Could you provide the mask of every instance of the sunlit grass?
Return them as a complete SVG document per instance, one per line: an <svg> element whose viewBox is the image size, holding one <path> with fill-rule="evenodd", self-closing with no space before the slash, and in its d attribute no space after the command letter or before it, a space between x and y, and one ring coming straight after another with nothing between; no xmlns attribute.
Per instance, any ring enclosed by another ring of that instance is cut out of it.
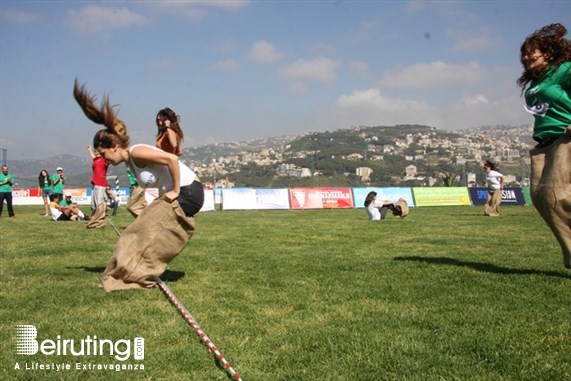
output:
<svg viewBox="0 0 571 381"><path fill-rule="evenodd" d="M566 380L571 373L570 271L564 269L556 241L532 207L505 207L500 218L485 218L478 207L430 207L413 209L405 220L390 217L382 222L367 221L364 210L262 211L207 212L197 216L197 231L182 254L171 263L164 280L245 380ZM158 289L105 294L97 285L118 236L110 226L93 232L80 223L54 223L39 215L38 207L17 207L15 219L0 218L2 287L1 291L2 379L35 380L142 380L227 380L193 330ZM145 337L145 371L116 372L80 370L63 372L14 370L15 363L86 361L71 357L16 355L13 339L15 324L32 324L38 328L39 339L62 337L81 339L90 334L115 339ZM113 221L122 230L132 219L123 209Z"/></svg>

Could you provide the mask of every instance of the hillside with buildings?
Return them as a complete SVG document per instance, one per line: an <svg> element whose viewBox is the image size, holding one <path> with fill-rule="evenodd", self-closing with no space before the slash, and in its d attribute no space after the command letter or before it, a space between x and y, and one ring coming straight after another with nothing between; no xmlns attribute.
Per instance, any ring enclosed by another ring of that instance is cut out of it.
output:
<svg viewBox="0 0 571 381"><path fill-rule="evenodd" d="M455 131L443 131L433 127L414 125L394 126L356 127L332 131L308 133L302 136L288 136L204 145L185 149L181 160L195 170L203 182L212 187L279 187L312 186L402 186L482 185L483 180L482 161L488 159L497 163L508 185L528 185L529 171L528 151L532 147L531 126L497 126ZM90 187L91 165L89 159L66 155L62 155L42 160L16 160L8 162L17 182L17 188L36 188L39 171L44 168L52 173L58 165L64 167L67 187ZM118 176L121 187L128 187L125 167L121 165L117 167L110 166L108 176Z"/></svg>
<svg viewBox="0 0 571 381"><path fill-rule="evenodd" d="M185 150L181 160L193 167L203 181L211 186L222 187L243 186L266 187L315 186L398 186L481 185L483 181L481 162L488 159L498 163L500 169L506 177L506 183L514 185L527 185L529 174L529 164L528 151L533 145L530 126L505 126L485 127L451 132L439 130L433 127L413 125L358 127L327 132L313 132L302 136L261 139L255 141L214 144Z"/></svg>

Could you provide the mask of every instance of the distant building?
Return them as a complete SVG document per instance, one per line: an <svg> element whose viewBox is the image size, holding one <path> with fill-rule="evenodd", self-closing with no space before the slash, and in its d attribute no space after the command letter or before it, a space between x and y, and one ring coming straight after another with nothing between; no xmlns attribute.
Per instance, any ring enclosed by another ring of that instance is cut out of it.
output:
<svg viewBox="0 0 571 381"><path fill-rule="evenodd" d="M357 168L356 169L356 175L360 177L361 179L361 181L366 182L370 181L370 176L373 172L373 170L371 168L367 167L359 167Z"/></svg>

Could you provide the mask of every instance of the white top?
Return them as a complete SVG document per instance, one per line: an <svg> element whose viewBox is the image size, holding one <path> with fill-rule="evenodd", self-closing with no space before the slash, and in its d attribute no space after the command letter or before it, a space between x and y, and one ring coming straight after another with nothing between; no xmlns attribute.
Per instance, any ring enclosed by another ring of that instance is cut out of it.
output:
<svg viewBox="0 0 571 381"><path fill-rule="evenodd" d="M497 171L493 170L489 171L491 172L485 174L485 180L489 189L493 190L497 190L500 189L501 185L500 179L503 178L503 175Z"/></svg>
<svg viewBox="0 0 571 381"><path fill-rule="evenodd" d="M366 210L371 220L381 220L381 216L379 208L383 207L384 202L377 200L375 200L369 204L366 208Z"/></svg>
<svg viewBox="0 0 571 381"><path fill-rule="evenodd" d="M171 175L167 165L154 164L143 167L138 167L131 157L132 168L137 179L138 184L144 188L158 188L163 192L168 192L173 190L173 183ZM195 173L188 167L179 161L178 160L180 175L180 187L190 185L197 177ZM150 145L142 144L138 144L128 148L131 154L134 147L145 146L161 152L161 149Z"/></svg>
<svg viewBox="0 0 571 381"><path fill-rule="evenodd" d="M54 221L58 221L59 217L63 214L60 210L51 206L51 202L50 204L50 209L51 215Z"/></svg>

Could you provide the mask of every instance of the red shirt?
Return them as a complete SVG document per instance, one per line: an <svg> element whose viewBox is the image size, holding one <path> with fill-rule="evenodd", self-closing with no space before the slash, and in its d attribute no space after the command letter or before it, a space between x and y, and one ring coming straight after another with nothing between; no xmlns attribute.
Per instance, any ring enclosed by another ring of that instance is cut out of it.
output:
<svg viewBox="0 0 571 381"><path fill-rule="evenodd" d="M98 156L93 159L92 166L92 170L93 172L91 181L92 185L96 186L100 186L107 187L108 183L106 177L106 175L109 164L103 157Z"/></svg>

